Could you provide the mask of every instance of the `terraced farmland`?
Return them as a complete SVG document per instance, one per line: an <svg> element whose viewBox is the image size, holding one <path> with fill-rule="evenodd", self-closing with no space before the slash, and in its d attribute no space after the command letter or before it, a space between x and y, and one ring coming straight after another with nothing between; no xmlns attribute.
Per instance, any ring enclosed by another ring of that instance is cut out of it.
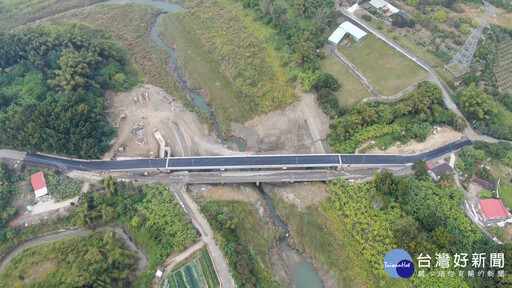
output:
<svg viewBox="0 0 512 288"><path fill-rule="evenodd" d="M497 60L495 63L494 69L497 79L498 84L500 91L505 92L507 91L512 92L512 41L509 37L509 39L501 42L497 44L497 53L498 55Z"/></svg>
<svg viewBox="0 0 512 288"><path fill-rule="evenodd" d="M172 273L166 280L164 286L166 288L213 288L220 287L219 282L216 275L209 255L206 249L203 249L200 254Z"/></svg>

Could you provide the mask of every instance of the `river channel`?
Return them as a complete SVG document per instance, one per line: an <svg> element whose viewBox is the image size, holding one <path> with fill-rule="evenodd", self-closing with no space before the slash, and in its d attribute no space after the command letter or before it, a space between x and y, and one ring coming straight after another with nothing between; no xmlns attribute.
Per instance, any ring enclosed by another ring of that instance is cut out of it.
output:
<svg viewBox="0 0 512 288"><path fill-rule="evenodd" d="M291 274L292 280L296 288L319 288L323 287L322 281L314 268L306 259L306 258L293 249L288 246L287 242L289 238L289 231L282 221L277 215L275 210L268 196L263 193L273 219L277 226L285 231L286 235L285 239L280 243L287 266ZM205 99L190 89L181 74L179 68L174 49L168 46L160 37L158 33L158 25L164 14L160 14L151 28L151 36L152 40L167 51L170 55L174 65L174 71L185 90L192 98L194 104L201 110L209 113L213 122L218 136L221 141L226 144L230 143L236 145L240 151L245 151L245 146L241 141L228 139L224 139L216 118L210 106L206 103ZM181 5L162 1L146 0L127 0L130 2L148 4L152 5L170 13L184 9Z"/></svg>
<svg viewBox="0 0 512 288"><path fill-rule="evenodd" d="M242 141L235 139L226 139L223 135L212 108L208 105L204 98L190 89L187 83L181 74L178 64L174 49L168 46L160 37L158 33L158 26L164 14L160 14L151 28L150 36L154 42L166 50L169 54L172 60L174 68L174 71L180 83L186 92L190 97L195 106L202 111L208 113L213 123L217 135L221 142L232 149L234 148L240 151L245 151L245 145ZM164 1L144 0L112 0L108 2L128 2L152 5L169 13L175 12L184 9L181 5Z"/></svg>
<svg viewBox="0 0 512 288"><path fill-rule="evenodd" d="M287 266L292 278L292 281L296 288L319 288L323 287L322 281L314 268L306 259L306 258L290 247L289 247L287 243L290 237L288 228L286 226L278 216L270 199L260 187L259 189L262 193L270 212L272 218L276 225L284 231L286 236L284 240L280 243L282 252Z"/></svg>

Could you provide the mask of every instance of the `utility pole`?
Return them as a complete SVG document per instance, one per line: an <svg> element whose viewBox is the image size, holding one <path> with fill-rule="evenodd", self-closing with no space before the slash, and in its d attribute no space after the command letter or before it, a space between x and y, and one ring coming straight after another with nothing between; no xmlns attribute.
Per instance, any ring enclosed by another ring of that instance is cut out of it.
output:
<svg viewBox="0 0 512 288"><path fill-rule="evenodd" d="M485 39L483 35L483 29L486 28L491 29L489 22L489 18L494 17L494 22L496 19L496 13L497 9L492 5L485 1L483 1L485 6L481 7L480 10L482 10L486 13L479 19L475 19L478 21L478 27L474 30L472 34L466 42L452 59L450 63L444 67L457 77L469 72L472 59L478 43L480 39Z"/></svg>

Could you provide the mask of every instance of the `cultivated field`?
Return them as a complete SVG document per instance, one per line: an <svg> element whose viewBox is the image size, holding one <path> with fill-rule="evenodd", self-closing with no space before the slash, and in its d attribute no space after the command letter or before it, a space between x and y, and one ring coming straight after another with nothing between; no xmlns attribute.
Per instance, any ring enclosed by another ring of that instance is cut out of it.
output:
<svg viewBox="0 0 512 288"><path fill-rule="evenodd" d="M184 265L175 270L166 280L164 287L177 288L204 288L219 287L219 283L210 258L206 249L203 249L199 255Z"/></svg>
<svg viewBox="0 0 512 288"><path fill-rule="evenodd" d="M512 92L512 39L507 40L497 44L498 59L495 63L494 70L497 78L499 89L503 92Z"/></svg>
<svg viewBox="0 0 512 288"><path fill-rule="evenodd" d="M376 91L385 96L391 96L405 89L415 83L422 80L428 75L426 71L416 64L377 38L373 35L369 34L367 38L357 43L352 43L349 47L342 45L338 45L338 50L350 60L365 76Z"/></svg>
<svg viewBox="0 0 512 288"><path fill-rule="evenodd" d="M339 103L341 107L349 107L357 103L363 99L367 97L372 96L370 94L357 78L351 74L349 70L333 56L329 56L319 62L323 72L324 71L330 73L336 78L341 85L340 89L334 93L337 97Z"/></svg>

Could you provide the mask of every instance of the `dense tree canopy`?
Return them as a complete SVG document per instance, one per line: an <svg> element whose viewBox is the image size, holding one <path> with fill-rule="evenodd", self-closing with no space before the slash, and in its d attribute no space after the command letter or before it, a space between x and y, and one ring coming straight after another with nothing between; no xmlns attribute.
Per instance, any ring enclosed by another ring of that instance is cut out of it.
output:
<svg viewBox="0 0 512 288"><path fill-rule="evenodd" d="M102 32L80 24L67 24L61 26L49 25L29 27L9 34L0 34L0 92L0 145L26 150L40 150L46 152L67 154L85 158L96 158L108 149L108 142L114 133L103 112L105 108L103 99L99 97L102 90L122 91L131 87L138 81L138 73L131 65L125 52Z"/></svg>
<svg viewBox="0 0 512 288"><path fill-rule="evenodd" d="M430 134L431 124L440 123L454 124L455 115L452 111L445 109L440 88L434 84L427 82L421 82L418 87L406 96L394 106L369 104L361 104L352 108L347 115L334 121L331 125L331 136L328 140L334 151L342 153L353 153L358 145L363 142L373 138L384 137L388 137L391 142L387 140L387 146L397 141L406 142L412 138L422 141Z"/></svg>

